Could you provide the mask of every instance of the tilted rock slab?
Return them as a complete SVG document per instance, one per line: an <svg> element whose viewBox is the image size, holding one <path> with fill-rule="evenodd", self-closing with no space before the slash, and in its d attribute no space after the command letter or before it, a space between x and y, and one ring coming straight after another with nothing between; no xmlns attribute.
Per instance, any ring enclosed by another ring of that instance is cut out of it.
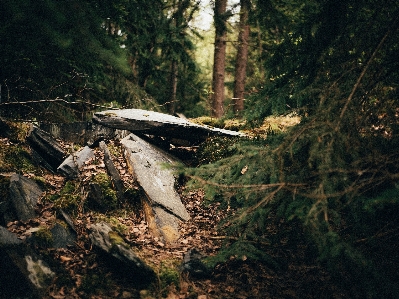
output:
<svg viewBox="0 0 399 299"><path fill-rule="evenodd" d="M247 136L244 134L239 132L216 128L198 124L191 122L186 119L176 117L167 114L139 109L124 109L120 110L109 110L95 113L92 121L105 126L123 130L128 130L134 133L138 133L145 134L168 137L193 141L202 141L211 136L219 136L242 137Z"/></svg>
<svg viewBox="0 0 399 299"><path fill-rule="evenodd" d="M126 277L130 277L134 280L141 283L150 282L155 279L155 273L152 268L147 265L144 261L139 258L133 250L123 239L117 232L113 231L111 227L106 222L91 224L89 236L94 246L110 257L113 265L119 269Z"/></svg>
<svg viewBox="0 0 399 299"><path fill-rule="evenodd" d="M173 242L179 237L178 228L178 223L179 219L187 221L190 217L178 194L175 189L175 183L176 179L170 166L177 162L171 156L135 135L131 134L120 141L125 149L125 155L129 165L130 170L137 181L143 189L146 195L146 200L143 201L147 221L152 232L156 234L157 229L166 242Z"/></svg>
<svg viewBox="0 0 399 299"><path fill-rule="evenodd" d="M61 164L57 169L57 171L58 171L64 175L69 178L73 178L77 177L79 173L79 169L84 166L84 163L90 159L95 157L94 152L90 147L86 146L80 150L68 156Z"/></svg>

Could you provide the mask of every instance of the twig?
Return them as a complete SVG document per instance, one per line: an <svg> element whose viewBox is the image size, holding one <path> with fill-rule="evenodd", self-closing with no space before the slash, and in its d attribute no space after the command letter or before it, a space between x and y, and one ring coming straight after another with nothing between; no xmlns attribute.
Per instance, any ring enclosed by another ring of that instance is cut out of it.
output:
<svg viewBox="0 0 399 299"><path fill-rule="evenodd" d="M120 108L111 107L103 105L95 104L83 101L68 101L62 98L58 98L58 97L54 99L36 100L20 102L10 102L0 103L0 106L13 105L20 105L36 103L40 103L57 102L61 102L69 104L82 104L89 105L94 107L110 109L117 110Z"/></svg>

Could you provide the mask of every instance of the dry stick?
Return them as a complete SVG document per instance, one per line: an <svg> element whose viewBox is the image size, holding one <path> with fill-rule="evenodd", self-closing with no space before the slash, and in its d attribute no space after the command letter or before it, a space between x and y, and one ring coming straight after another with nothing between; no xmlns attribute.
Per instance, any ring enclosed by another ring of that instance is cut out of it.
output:
<svg viewBox="0 0 399 299"><path fill-rule="evenodd" d="M10 102L0 103L0 106L13 105L19 105L26 104L39 103L58 102L63 102L69 104L82 104L89 105L94 107L110 109L116 110L120 108L110 107L103 105L95 104L83 101L68 101L62 98L58 98L58 97L54 99L36 100L20 102L18 101L14 102Z"/></svg>
<svg viewBox="0 0 399 299"><path fill-rule="evenodd" d="M377 46L374 51L367 63L363 69L354 86L350 94L347 99L345 104L341 112L339 119L335 128L336 133L339 130L341 123L343 117L355 93L360 85L361 81L366 73L368 69L375 57L378 52L381 48L391 31L391 27L386 33ZM395 22L396 23L397 19Z"/></svg>
<svg viewBox="0 0 399 299"><path fill-rule="evenodd" d="M203 184L219 187L227 189L247 188L251 188L259 190L264 190L269 189L275 187L304 187L308 185L306 184L286 183L263 184L246 184L248 185L234 184L230 185L224 184L220 184L209 181L201 178L197 176L193 176L189 175L187 177L198 181Z"/></svg>

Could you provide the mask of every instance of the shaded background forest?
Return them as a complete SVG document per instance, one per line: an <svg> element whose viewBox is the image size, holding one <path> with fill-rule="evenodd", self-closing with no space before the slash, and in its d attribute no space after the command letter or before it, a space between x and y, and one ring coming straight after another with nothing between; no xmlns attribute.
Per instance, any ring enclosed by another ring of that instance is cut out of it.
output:
<svg viewBox="0 0 399 299"><path fill-rule="evenodd" d="M277 134L271 127L267 139L259 138L228 144L216 143L221 154L198 168L184 170L184 174L203 187L206 181L208 200L220 200L223 206L234 206L240 215L222 226L224 234L231 236L220 256L244 255L257 259L267 259L261 246L286 238L291 243L299 233L307 235L309 247L355 297L384 298L399 298L398 275L398 257L399 157L398 131L399 37L398 30L399 2L392 0L375 1L371 0L352 1L334 0L305 1L253 0L234 5L215 15L215 26L226 34L226 45L223 114L220 118L231 118L238 112L233 110L234 71L236 67L236 51L241 45L238 39L240 7L247 7L249 32L246 71L244 108L239 113L248 129L259 126L268 115L294 113L302 117L302 123L286 132ZM152 1L137 0L99 1L17 1L5 0L0 3L0 55L1 117L11 120L69 121L90 119L92 112L103 107L144 108L194 117L213 114L214 93L208 69L200 68L200 63L213 58L200 56L206 51L197 45L214 44L213 37L195 26L194 18L200 12L200 1L184 0ZM265 233L270 223L282 221L290 226L272 238ZM216 149L211 147L208 153L211 157Z"/></svg>

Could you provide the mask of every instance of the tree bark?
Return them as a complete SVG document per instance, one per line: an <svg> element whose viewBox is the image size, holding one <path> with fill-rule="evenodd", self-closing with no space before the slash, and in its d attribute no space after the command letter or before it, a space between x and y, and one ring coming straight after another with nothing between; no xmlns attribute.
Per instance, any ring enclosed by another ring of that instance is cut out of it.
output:
<svg viewBox="0 0 399 299"><path fill-rule="evenodd" d="M168 112L172 115L174 114L176 109L177 93L178 73L178 61L174 58L171 63L171 67L170 80L169 85L170 83L170 90L169 101L167 106L168 108Z"/></svg>
<svg viewBox="0 0 399 299"><path fill-rule="evenodd" d="M241 112L244 110L244 96L245 88L246 72L248 57L248 42L250 30L250 27L248 23L248 17L250 5L250 0L241 0L240 2L241 8L240 13L240 17L238 41L238 46L236 58L235 69L235 75L233 97L233 110L236 116L240 116Z"/></svg>
<svg viewBox="0 0 399 299"><path fill-rule="evenodd" d="M224 89L225 67L226 43L227 30L226 25L226 15L227 0L216 0L214 9L215 37L214 60L213 70L212 89L213 92L212 97L212 116L219 118L224 115Z"/></svg>

